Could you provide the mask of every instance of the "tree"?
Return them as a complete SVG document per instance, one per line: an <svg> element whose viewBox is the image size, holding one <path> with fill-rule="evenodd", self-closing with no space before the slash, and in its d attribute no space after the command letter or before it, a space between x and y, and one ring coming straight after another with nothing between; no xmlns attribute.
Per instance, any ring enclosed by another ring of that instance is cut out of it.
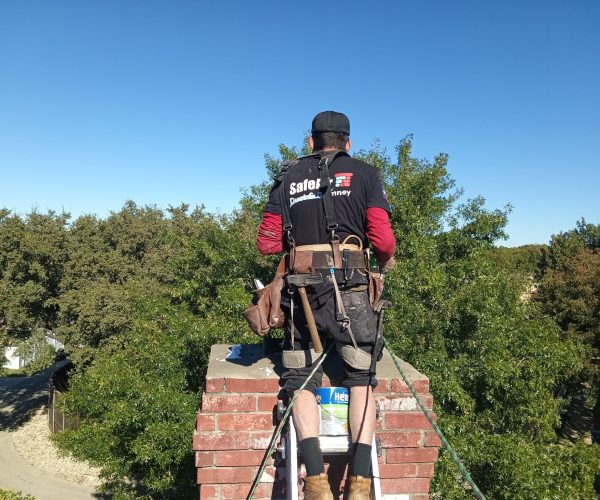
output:
<svg viewBox="0 0 600 500"><path fill-rule="evenodd" d="M19 343L29 338L36 329L53 330L57 325L58 307L57 301L60 293L60 282L68 256L66 247L67 227L70 216L66 213L60 214L50 211L46 215L34 211L23 218L3 208L0 212L0 346Z"/></svg>
<svg viewBox="0 0 600 500"><path fill-rule="evenodd" d="M399 144L395 163L379 146L359 154L382 171L393 212L392 221L398 242L397 266L386 278L387 294L394 304L386 316L386 337L403 357L429 376L440 424L471 469L477 484L492 498L585 497L593 494L594 471L600 462L597 450L579 442L574 448L559 445L557 431L560 427L561 410L567 401L555 391L583 370L583 359L577 345L562 337L560 330L540 312L537 304L524 303L519 299L525 280L523 276L502 270L490 259L491 248L503 235L509 209L487 211L481 197L463 202L446 169L447 157L441 153L432 163L411 156L412 137L408 137ZM456 468L444 456L437 465L432 497L469 498L456 477ZM527 468L519 462L528 459ZM544 469L541 475L530 472Z"/></svg>
<svg viewBox="0 0 600 500"><path fill-rule="evenodd" d="M575 229L553 236L550 245L543 257L540 285L535 297L544 312L552 318L560 328L563 338L574 343L582 350L585 361L583 370L575 376L571 377L563 390L571 396L570 409L564 413L565 431L579 435L585 435L590 429L582 415L590 414L595 405L595 413L596 429L600 428L600 368L598 360L600 355L600 226L587 223L583 218L576 225Z"/></svg>

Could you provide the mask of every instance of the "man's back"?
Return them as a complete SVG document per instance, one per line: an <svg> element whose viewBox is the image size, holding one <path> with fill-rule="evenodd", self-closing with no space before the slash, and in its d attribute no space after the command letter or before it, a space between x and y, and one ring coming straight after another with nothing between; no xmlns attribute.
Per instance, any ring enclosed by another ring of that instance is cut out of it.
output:
<svg viewBox="0 0 600 500"><path fill-rule="evenodd" d="M350 235L357 235L366 246L367 232L367 208L378 208L389 212L389 205L385 197L379 174L373 166L340 153L329 167L329 177L331 181L331 191L338 227L335 232L341 240ZM319 160L318 156L309 156L298 161L289 169L282 184L272 190L266 211L275 214L282 214L280 189L284 194L283 198L288 207L292 226L292 234L297 245L328 243L331 237L328 231L322 197L324 190L320 182Z"/></svg>

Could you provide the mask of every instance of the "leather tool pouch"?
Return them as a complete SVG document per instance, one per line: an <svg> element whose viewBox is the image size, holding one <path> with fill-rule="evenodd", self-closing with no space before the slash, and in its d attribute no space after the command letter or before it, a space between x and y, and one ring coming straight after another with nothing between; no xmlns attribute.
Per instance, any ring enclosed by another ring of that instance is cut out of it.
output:
<svg viewBox="0 0 600 500"><path fill-rule="evenodd" d="M282 328L284 324L285 317L281 307L281 295L284 285L284 280L286 265L286 256L284 256L280 262L274 280L261 289L256 291L252 305L244 312L244 316L250 327L253 332L260 336L265 336L269 334L271 329Z"/></svg>
<svg viewBox="0 0 600 500"><path fill-rule="evenodd" d="M315 269L313 265L313 251L294 251L293 272L299 274L315 274Z"/></svg>
<svg viewBox="0 0 600 500"><path fill-rule="evenodd" d="M375 304L378 302L381 297L383 292L384 282L382 277L380 273L369 271L369 301L372 307L375 308Z"/></svg>

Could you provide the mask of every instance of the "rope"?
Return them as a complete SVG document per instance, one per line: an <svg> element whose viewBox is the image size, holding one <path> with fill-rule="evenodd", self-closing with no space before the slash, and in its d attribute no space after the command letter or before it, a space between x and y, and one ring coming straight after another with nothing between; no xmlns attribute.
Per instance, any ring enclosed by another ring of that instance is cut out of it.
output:
<svg viewBox="0 0 600 500"><path fill-rule="evenodd" d="M416 391L397 362L397 358L393 351L385 339L384 340L384 344L388 349L391 355L391 357L397 369L413 395L424 414L436 433L440 438L444 447L449 453L452 459L458 467L459 470L472 489L474 496L479 500L486 500L486 498L475 483L466 467L460 459L436 423L428 410L422 402Z"/></svg>
<svg viewBox="0 0 600 500"><path fill-rule="evenodd" d="M296 392L288 405L284 414L275 430L268 449L262 459L260 467L251 487L250 491L246 499L251 500L260 482L260 480L279 437L280 436L284 426L287 422L290 414L294 405L302 390L303 390L324 361L327 355L331 350L334 344L332 343L317 360L312 370L305 381Z"/></svg>

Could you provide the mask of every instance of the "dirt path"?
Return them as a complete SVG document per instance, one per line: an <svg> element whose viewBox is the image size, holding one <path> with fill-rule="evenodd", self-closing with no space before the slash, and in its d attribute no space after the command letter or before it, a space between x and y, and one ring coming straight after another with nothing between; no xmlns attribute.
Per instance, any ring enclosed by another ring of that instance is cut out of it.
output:
<svg viewBox="0 0 600 500"><path fill-rule="evenodd" d="M63 366L63 362L54 365L50 368L30 377L0 377L0 487L17 490L33 495L38 500L62 500L67 499L80 500L87 500L101 497L94 493L94 488L59 479L29 464L16 450L13 439L13 433L28 423L40 409L47 403L49 378L54 371Z"/></svg>

